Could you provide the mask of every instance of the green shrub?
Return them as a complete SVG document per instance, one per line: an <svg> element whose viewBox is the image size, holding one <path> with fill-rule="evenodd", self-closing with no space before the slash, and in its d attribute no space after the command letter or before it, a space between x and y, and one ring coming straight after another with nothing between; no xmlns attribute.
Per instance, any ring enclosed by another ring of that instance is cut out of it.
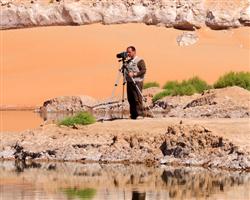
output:
<svg viewBox="0 0 250 200"><path fill-rule="evenodd" d="M165 83L163 87L163 89L173 90L175 88L179 86L179 85L178 81L169 81Z"/></svg>
<svg viewBox="0 0 250 200"><path fill-rule="evenodd" d="M64 119L58 122L60 123L58 123L59 125L72 126L78 124L85 125L95 123L96 120L95 119L93 115L87 112L80 112L75 115L71 117L67 117Z"/></svg>
<svg viewBox="0 0 250 200"><path fill-rule="evenodd" d="M205 81L196 76L193 77L187 80L183 80L180 84L178 81L170 81L166 82L164 86L163 85L163 89L173 90L177 88L178 88L177 90L179 91L179 88L183 86L186 88L188 87L185 86L190 85L192 85L195 89L197 93L200 93L207 89L211 88L210 87ZM192 87L188 86L189 89L190 88Z"/></svg>
<svg viewBox="0 0 250 200"><path fill-rule="evenodd" d="M173 89L166 89L163 91L154 95L152 99L153 103L154 102L158 100L161 99L166 96L174 96L181 95L179 96L188 95L192 95L197 92L194 86L190 84L185 84L187 85L179 85L177 86Z"/></svg>
<svg viewBox="0 0 250 200"><path fill-rule="evenodd" d="M146 89L152 87L159 87L160 86L159 83L155 82L147 82L143 85L143 89Z"/></svg>
<svg viewBox="0 0 250 200"><path fill-rule="evenodd" d="M230 86L238 86L244 88L248 90L250 90L250 72L229 72L222 76L215 82L214 87L215 88L222 88Z"/></svg>
<svg viewBox="0 0 250 200"><path fill-rule="evenodd" d="M186 95L190 95L188 96L192 95L197 92L195 88L192 84L183 84L185 85L181 85L172 90L171 95L174 96L180 95L181 96Z"/></svg>
<svg viewBox="0 0 250 200"><path fill-rule="evenodd" d="M166 96L188 95L192 95L195 93L201 93L205 90L212 88L212 86L208 85L205 81L196 76L193 77L187 80L183 80L182 82L174 81L169 81L165 83L163 87L164 91L156 94L153 98L153 102L154 102ZM213 86L215 88L222 88L230 86L237 86L250 90L250 72L230 72L220 77Z"/></svg>
<svg viewBox="0 0 250 200"><path fill-rule="evenodd" d="M194 76L194 77L182 82L181 85L191 85L196 89L194 90L198 93L204 92L202 91L209 89L210 87L205 81L201 79L197 76ZM191 88L190 86L189 88Z"/></svg>
<svg viewBox="0 0 250 200"><path fill-rule="evenodd" d="M188 95L192 95L195 93L200 93L207 89L211 88L205 81L196 76L194 76L194 77L187 80L183 80L182 82L174 81L169 81L164 84L163 89L165 89L164 91L159 93L154 96L152 100L154 102L166 96L170 96L168 95L174 96L181 95L179 96Z"/></svg>
<svg viewBox="0 0 250 200"><path fill-rule="evenodd" d="M158 93L153 96L152 101L154 102L166 96L168 96L172 94L172 90L165 90L163 91Z"/></svg>

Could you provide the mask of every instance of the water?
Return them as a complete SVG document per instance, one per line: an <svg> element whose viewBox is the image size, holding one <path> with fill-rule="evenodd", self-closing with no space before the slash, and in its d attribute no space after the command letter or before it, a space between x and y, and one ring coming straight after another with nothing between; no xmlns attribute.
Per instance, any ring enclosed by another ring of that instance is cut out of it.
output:
<svg viewBox="0 0 250 200"><path fill-rule="evenodd" d="M38 127L46 121L49 123L55 123L64 118L70 116L74 115L74 113L48 113L44 114L40 113L37 113L33 111L0 111L0 132L9 132L22 131L28 129L32 129ZM105 112L100 112L98 113L93 113L97 120L100 119L106 119L110 120L119 119L123 118L121 113L113 113L107 112L105 116ZM124 119L129 118L129 114L126 112L124 112L123 117ZM157 117L162 117L164 116L160 113L154 115Z"/></svg>
<svg viewBox="0 0 250 200"><path fill-rule="evenodd" d="M142 165L103 164L62 163L58 162L41 163L33 162L26 163L18 162L6 161L0 163L0 198L4 200L32 200L36 199L51 200L57 199L64 200L75 200L79 199L90 200L148 200L183 199L240 199L238 200L250 199L250 174L245 172L232 172L217 170L207 170L203 168L175 167L166 166L154 167L149 167Z"/></svg>
<svg viewBox="0 0 250 200"><path fill-rule="evenodd" d="M5 131L22 131L24 130L38 127L44 121L42 117L39 114L32 111L0 111L0 132Z"/></svg>
<svg viewBox="0 0 250 200"><path fill-rule="evenodd" d="M45 121L52 122L56 122L66 117L71 116L74 114L72 113L48 113L44 115L31 111L0 111L0 132L8 132L23 131L23 130L35 128L39 126ZM106 115L107 119L108 118L121 118L121 114L113 114L112 116L110 115ZM105 115L102 114L95 117L98 119L99 118L103 118ZM128 118L128 114L127 114L123 116L125 117L123 118Z"/></svg>

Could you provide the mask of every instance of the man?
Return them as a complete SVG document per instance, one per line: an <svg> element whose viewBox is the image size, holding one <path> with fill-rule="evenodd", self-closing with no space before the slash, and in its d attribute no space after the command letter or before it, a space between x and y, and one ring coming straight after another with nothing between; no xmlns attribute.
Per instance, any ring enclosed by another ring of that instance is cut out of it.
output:
<svg viewBox="0 0 250 200"><path fill-rule="evenodd" d="M127 87L127 96L130 107L130 117L131 119L135 119L139 116L144 116L143 107L143 99L137 88L131 78L135 79L136 84L142 93L142 91L144 78L144 76L146 72L146 68L144 60L140 58L136 55L136 50L134 46L129 46L126 51L129 58L127 66L128 72L126 75Z"/></svg>

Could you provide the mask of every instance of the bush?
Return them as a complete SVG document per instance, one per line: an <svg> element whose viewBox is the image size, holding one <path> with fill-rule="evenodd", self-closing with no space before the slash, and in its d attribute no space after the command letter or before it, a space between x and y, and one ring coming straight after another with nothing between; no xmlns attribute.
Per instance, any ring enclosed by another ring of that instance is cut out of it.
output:
<svg viewBox="0 0 250 200"><path fill-rule="evenodd" d="M174 81L169 81L164 84L163 89L165 89L164 91L159 93L154 96L152 100L154 102L166 96L170 96L168 95L174 96L181 95L179 96L188 95L192 95L195 93L200 93L207 89L211 88L205 81L196 76L194 76L194 77L187 80L183 80L182 82Z"/></svg>
<svg viewBox="0 0 250 200"><path fill-rule="evenodd" d="M181 95L179 96L187 95L189 96L195 94L193 93L197 93L197 92L194 86L190 84L185 84L187 85L181 85L177 87L173 90L172 89L171 95L174 96Z"/></svg>
<svg viewBox="0 0 250 200"><path fill-rule="evenodd" d="M155 82L147 82L143 85L143 89L146 89L152 87L159 87L160 86L159 83Z"/></svg>
<svg viewBox="0 0 250 200"><path fill-rule="evenodd" d="M85 125L95 123L96 121L93 115L87 112L80 112L78 113L74 116L70 117L66 117L66 118L62 120L58 123L59 125L72 126L76 124L78 124Z"/></svg>
<svg viewBox="0 0 250 200"><path fill-rule="evenodd" d="M194 76L194 77L182 82L181 85L187 86L188 85L192 85L194 87L196 92L198 93L202 93L203 91L208 89L212 87L210 86L203 80L196 76Z"/></svg>
<svg viewBox="0 0 250 200"><path fill-rule="evenodd" d="M154 95L152 99L153 103L154 102L166 96L168 96L172 94L172 90L165 90L161 92Z"/></svg>
<svg viewBox="0 0 250 200"><path fill-rule="evenodd" d="M163 87L164 91L156 94L153 98L153 102L154 102L166 96L174 96L181 95L179 96L188 95L192 95L195 93L201 93L205 90L212 88L212 86L208 85L205 81L196 76L193 77L187 80L183 80L182 82L174 81L169 81L165 83ZM237 86L250 90L250 72L230 72L220 77L213 86L215 88L222 88L230 86Z"/></svg>
<svg viewBox="0 0 250 200"><path fill-rule="evenodd" d="M222 76L215 82L214 87L215 88L222 88L230 86L238 86L244 88L248 90L250 90L250 72L229 72Z"/></svg>
<svg viewBox="0 0 250 200"><path fill-rule="evenodd" d="M195 89L197 93L200 93L204 91L205 90L209 89L212 86L210 86L203 80L196 76L194 76L194 77L187 80L183 80L180 84L178 81L168 81L163 87L163 89L174 90L180 91L180 87L184 87L186 90L186 88L190 88L192 87L187 85L192 85Z"/></svg>
<svg viewBox="0 0 250 200"><path fill-rule="evenodd" d="M179 85L178 81L169 81L165 83L163 87L163 89L173 90L175 88L179 86Z"/></svg>

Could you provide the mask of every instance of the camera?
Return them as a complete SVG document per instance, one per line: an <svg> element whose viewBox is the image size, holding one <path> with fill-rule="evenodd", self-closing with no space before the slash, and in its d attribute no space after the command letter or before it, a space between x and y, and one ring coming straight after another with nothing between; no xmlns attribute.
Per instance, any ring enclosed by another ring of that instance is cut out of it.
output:
<svg viewBox="0 0 250 200"><path fill-rule="evenodd" d="M120 52L122 53L118 53L116 56L116 57L124 60L128 57L127 52Z"/></svg>

